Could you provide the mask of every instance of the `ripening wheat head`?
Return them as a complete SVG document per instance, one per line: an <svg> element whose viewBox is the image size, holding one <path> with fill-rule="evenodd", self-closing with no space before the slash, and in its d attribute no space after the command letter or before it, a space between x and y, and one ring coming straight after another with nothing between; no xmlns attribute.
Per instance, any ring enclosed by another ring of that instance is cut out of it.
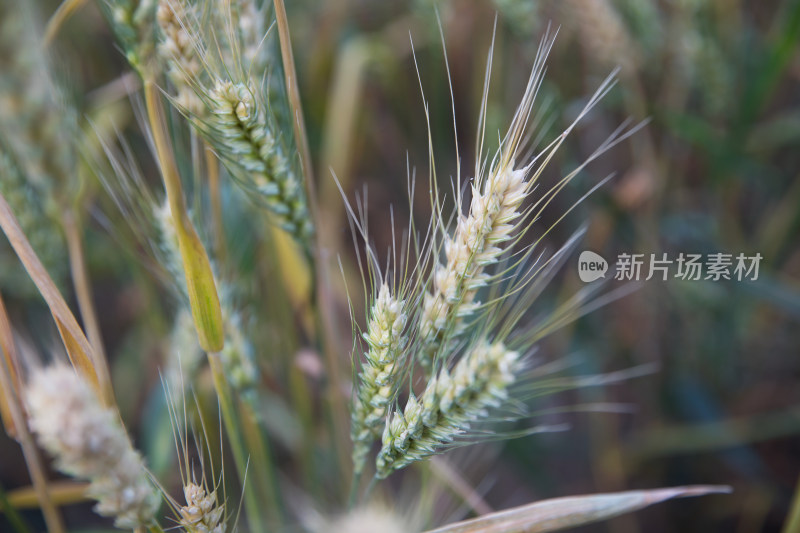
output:
<svg viewBox="0 0 800 533"><path fill-rule="evenodd" d="M190 481L183 489L186 503L179 509L180 517L179 524L188 533L224 533L225 529L223 520L224 507L218 505L216 499L216 491L208 493L205 488Z"/></svg>
<svg viewBox="0 0 800 533"><path fill-rule="evenodd" d="M545 63L556 37L548 32L542 40L523 96L510 125L487 169L483 157L483 132L479 137L474 179L471 185L472 198L465 213L459 197L456 204L454 232L449 233L443 216L435 225L441 232L441 245L431 250L444 249L443 262L434 261L419 323L418 358L424 368L431 369L439 355L447 356L446 342L458 340L483 305L476 298L480 290L490 286L508 272L502 267L503 258L513 253L524 256L533 250L533 246L520 250L514 248L556 194L560 192L585 165L632 132L616 132L583 164L536 197L532 195L543 172L574 127L608 91L613 83L613 75L604 81L572 124L530 160L523 160L535 105L536 97L544 79ZM484 115L488 81L488 71L484 90ZM483 118L480 127L486 127Z"/></svg>
<svg viewBox="0 0 800 533"><path fill-rule="evenodd" d="M224 491L222 484L224 469L219 473L219 479L212 472L214 468L213 459L207 464L201 451L198 461L191 461L189 449L189 426L186 403L192 381L182 379L176 382L164 378L163 383L167 397L167 406L172 426L175 445L182 484L182 502L165 493L166 498L175 516L175 520L183 532L190 533L226 533L228 517L224 495L220 496L220 491ZM214 457L208 446L208 435L201 421L202 433L191 432L192 439L198 447L205 446L209 458Z"/></svg>
<svg viewBox="0 0 800 533"><path fill-rule="evenodd" d="M87 383L70 367L62 364L35 371L24 393L30 425L41 446L54 456L57 468L66 474L91 481L87 494L98 501L95 510L101 515L114 517L116 527L131 529L151 525L161 500L161 495L151 481L140 455L133 447L115 412L103 406Z"/></svg>
<svg viewBox="0 0 800 533"><path fill-rule="evenodd" d="M168 0L158 0L157 19L160 35L158 50L166 65L167 76L175 88L177 93L175 100L177 104L194 114L199 114L204 112L203 104L196 95L190 84L192 79L198 79L202 74L202 65L196 50L197 46L189 30L181 21L196 17L194 10L197 6L193 4Z"/></svg>
<svg viewBox="0 0 800 533"><path fill-rule="evenodd" d="M451 371L444 367L428 384L419 401L412 393L403 411L395 411L387 418L382 440L382 445L376 464L378 478L384 478L395 470L435 454L470 429L474 422L487 416L488 409L499 407L508 399L508 388L514 382L516 373L522 369L520 353L506 348L502 342L491 342L487 339L480 341L462 357Z"/></svg>

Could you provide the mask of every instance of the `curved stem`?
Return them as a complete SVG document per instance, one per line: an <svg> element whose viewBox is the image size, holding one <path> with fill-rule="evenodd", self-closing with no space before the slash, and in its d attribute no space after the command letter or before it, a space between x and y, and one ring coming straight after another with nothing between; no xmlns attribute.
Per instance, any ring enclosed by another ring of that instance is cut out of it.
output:
<svg viewBox="0 0 800 533"><path fill-rule="evenodd" d="M319 231L315 229L314 240L314 248L311 259L315 274L315 293L321 348L327 364L330 381L326 397L330 404L332 419L330 423L340 468L340 475L349 477L352 473L352 466L348 452L349 444L349 435L347 430L349 418L343 392L340 362L337 356L338 342L333 318L336 314L329 288L328 275ZM284 1L274 0L275 10L287 92L294 117L293 125L296 142L302 161L309 211L314 220L315 228L318 228L319 217L311 156L304 122L299 88L291 44L291 39Z"/></svg>
<svg viewBox="0 0 800 533"><path fill-rule="evenodd" d="M93 301L90 282L85 260L85 255L81 235L81 228L76 216L72 211L66 211L62 217L62 224L65 234L73 284L80 311L90 344L94 350L93 355L98 375L102 375L103 379L110 384L111 380L97 314Z"/></svg>

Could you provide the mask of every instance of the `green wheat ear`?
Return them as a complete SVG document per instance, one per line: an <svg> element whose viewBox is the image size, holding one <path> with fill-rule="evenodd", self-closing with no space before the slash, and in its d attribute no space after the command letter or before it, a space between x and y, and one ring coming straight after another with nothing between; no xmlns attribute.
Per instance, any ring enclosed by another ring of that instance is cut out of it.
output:
<svg viewBox="0 0 800 533"><path fill-rule="evenodd" d="M376 460L377 478L384 478L394 471L435 454L471 429L472 425L488 416L488 410L502 405L508 398L508 389L516 381L516 374L523 368L519 352L508 350L502 342L493 342L485 339L478 342L468 353L463 356L451 371L445 367L429 382L419 400L412 394L402 412L397 411L387 418L382 440L382 447Z"/></svg>
<svg viewBox="0 0 800 533"><path fill-rule="evenodd" d="M267 14L264 8L258 8L251 2L212 9L211 18L227 31L205 31L187 2L162 0L157 14L160 26L159 50L166 61L168 74L178 93L172 100L224 164L230 173L254 201L268 210L273 221L294 238L303 249L310 253L314 230L299 165L299 156L285 125L288 105L282 92L275 87L281 69L278 63L271 65L268 42L260 24L248 21L247 16L263 17Z"/></svg>
<svg viewBox="0 0 800 533"><path fill-rule="evenodd" d="M219 80L209 94L208 103L211 116L205 126L204 137L247 188L255 192L264 204L272 213L278 224L306 248L310 246L313 230L301 178L295 170L295 164L291 155L285 148L276 124L269 116L266 104L261 100L256 85Z"/></svg>
<svg viewBox="0 0 800 533"><path fill-rule="evenodd" d="M398 382L398 377L403 370L405 337L403 335L407 319L404 301L392 297L388 284L383 283L372 307L368 328L363 336L368 346L363 367L358 377L356 397L352 408L351 427L351 437L354 445L353 460L356 472L362 472L371 445L380 433L390 405L394 399Z"/></svg>

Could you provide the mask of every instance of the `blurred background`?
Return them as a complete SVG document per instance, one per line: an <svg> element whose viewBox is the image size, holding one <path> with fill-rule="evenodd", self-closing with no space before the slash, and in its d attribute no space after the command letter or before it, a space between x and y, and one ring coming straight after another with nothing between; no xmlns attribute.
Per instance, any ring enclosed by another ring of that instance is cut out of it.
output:
<svg viewBox="0 0 800 533"><path fill-rule="evenodd" d="M611 386L572 392L572 403L622 403L632 407L627 414L584 413L560 416L571 424L570 432L534 436L461 450L452 459L492 509L501 509L539 499L577 494L691 484L728 484L734 493L668 503L579 531L620 532L780 532L795 502L800 471L800 41L800 1L691 0L494 0L406 1L332 0L324 2L294 1L288 7L306 117L325 219L324 229L333 280L338 283L337 255L350 270L355 263L351 233L332 171L350 199L366 194L371 237L380 252L391 244L390 206L397 221L428 219L428 138L421 89L428 103L438 182L446 189L456 171L456 141L466 177L471 177L487 54L494 48L487 116L488 144L506 127L521 96L541 38L548 26L559 30L539 100L544 113L542 138L549 142L569 124L604 78L618 67L618 84L566 142L544 179L550 182L577 166L625 120L650 121L644 129L588 166L559 196L540 221L546 228L596 183L612 173L614 178L579 206L547 236L546 245L553 250L584 224L588 230L577 250L590 249L611 260L621 253L667 254L674 259L681 253L762 255L757 281L647 280L635 292L596 311L548 337L540 350L545 358L570 357L577 376L654 364L655 372ZM130 430L157 468L161 453L150 414L158 394L159 335L168 336L168 326L148 312L156 296L146 268L115 254L115 241L96 215L88 227L89 269L120 402ZM113 114L119 128L136 128L131 112L100 105L127 69L96 6L89 1L63 25L53 50L80 112L96 117ZM29 338L41 335L33 326L47 314L4 243L0 254L1 276L12 317ZM0 485L5 495L29 483L17 443L0 434ZM541 313L580 288L576 253L532 312ZM342 336L350 334L345 298L340 294ZM412 210L407 193L409 175L417 175L418 185ZM66 507L67 517L86 515L89 504ZM58 2L42 2L40 16L46 21ZM443 43L453 84L451 100Z"/></svg>

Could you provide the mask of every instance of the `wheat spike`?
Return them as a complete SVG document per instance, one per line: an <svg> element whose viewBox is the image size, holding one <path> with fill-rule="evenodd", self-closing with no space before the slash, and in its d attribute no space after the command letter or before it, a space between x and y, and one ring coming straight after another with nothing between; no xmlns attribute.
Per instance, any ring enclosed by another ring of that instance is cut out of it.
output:
<svg viewBox="0 0 800 533"><path fill-rule="evenodd" d="M403 331L407 318L404 308L405 301L394 299L388 286L385 282L380 288L376 299L372 307L368 329L363 336L369 348L365 354L365 362L359 375L357 396L353 406L351 426L351 436L354 444L353 459L356 471L360 472L363 468L370 445L380 434L380 428L386 416L389 404L393 400L397 385L397 378L402 366L402 349L404 345Z"/></svg>
<svg viewBox="0 0 800 533"><path fill-rule="evenodd" d="M245 184L258 192L281 226L301 243L307 245L313 232L302 183L274 127L274 123L268 118L264 103L258 98L256 88L251 84L227 82L223 81L217 83L210 95L210 104L213 118L209 119L209 129L207 139L221 157L231 166L236 167L249 183Z"/></svg>
<svg viewBox="0 0 800 533"><path fill-rule="evenodd" d="M513 170L513 162L509 167L490 174L483 184L482 190L474 186L469 215L459 217L454 236L445 238L446 263L435 265L433 276L433 291L425 296L420 324L420 335L425 348L421 353L421 360L426 366L430 365L432 352L436 349L446 328L453 321L453 335L463 333L466 324L464 319L476 309L475 297L477 290L486 285L488 277L484 269L498 261L503 245L513 237L515 223L520 216L519 208L527 193L526 170Z"/></svg>
<svg viewBox="0 0 800 533"><path fill-rule="evenodd" d="M176 103L194 114L201 114L205 109L202 102L190 85L202 75L203 68L196 49L197 45L182 21L187 20L191 15L193 6L181 1L159 0L157 12L157 21L162 34L158 46L158 51L167 64L167 76L177 90Z"/></svg>
<svg viewBox="0 0 800 533"><path fill-rule="evenodd" d="M223 521L224 507L217 504L216 491L209 493L201 486L189 481L183 488L186 504L179 509L180 518L179 523L187 533L224 533L225 525Z"/></svg>
<svg viewBox="0 0 800 533"><path fill-rule="evenodd" d="M123 51L128 61L133 68L141 73L149 62L155 49L153 28L158 0L105 0L100 3Z"/></svg>
<svg viewBox="0 0 800 533"><path fill-rule="evenodd" d="M469 430L473 424L487 417L489 408L499 407L508 397L508 388L515 382L515 374L523 367L519 352L507 349L502 342L490 342L485 339L478 342L455 366L451 372L446 367L430 380L419 401L412 393L404 410L394 412L387 418L382 440L382 447L376 460L377 478L385 478L392 472L437 453Z"/></svg>
<svg viewBox="0 0 800 533"><path fill-rule="evenodd" d="M91 481L87 494L98 501L95 509L101 516L113 516L117 527L131 529L151 525L161 500L161 495L151 482L141 457L134 449L115 412L102 406L92 390L72 368L64 365L54 365L34 373L24 393L31 429L36 434L39 444L55 457L57 468L65 474Z"/></svg>

